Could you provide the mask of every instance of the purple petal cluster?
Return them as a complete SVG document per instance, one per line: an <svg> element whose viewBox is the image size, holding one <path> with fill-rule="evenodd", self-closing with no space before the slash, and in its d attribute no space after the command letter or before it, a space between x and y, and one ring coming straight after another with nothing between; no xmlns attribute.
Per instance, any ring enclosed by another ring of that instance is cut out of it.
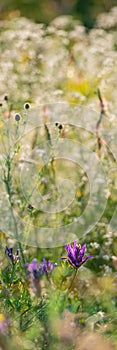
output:
<svg viewBox="0 0 117 350"><path fill-rule="evenodd" d="M36 258L34 259L33 260L31 264L27 263L24 265L24 266L28 268L28 272L29 276L31 276L36 280L40 279L40 278L43 274L43 269L42 264L38 264L38 262Z"/></svg>
<svg viewBox="0 0 117 350"><path fill-rule="evenodd" d="M14 265L15 264L18 262L19 262L20 258L19 251L18 249L14 255L13 250L12 246L11 248L8 248L6 245L6 250L5 250L8 256Z"/></svg>
<svg viewBox="0 0 117 350"><path fill-rule="evenodd" d="M43 262L43 270L47 277L51 274L57 265L56 264L52 264L50 260L47 261L44 257Z"/></svg>
<svg viewBox="0 0 117 350"><path fill-rule="evenodd" d="M41 295L41 286L42 288L41 281L41 277L45 274L49 282L49 277L54 269L56 265L51 263L50 260L48 261L44 258L42 263L39 264L36 258L34 258L31 264L25 264L24 266L28 268L29 279L30 281L30 287L31 293L34 297L34 295L38 297Z"/></svg>
<svg viewBox="0 0 117 350"><path fill-rule="evenodd" d="M89 256L91 255L84 257L84 256L86 249L86 244L83 245L81 249L81 247L77 242L76 240L74 243L69 245L65 245L65 249L67 250L68 255L67 257L59 258L62 260L67 260L72 267L76 269L77 269L81 266L86 263L88 259L93 258L93 256Z"/></svg>
<svg viewBox="0 0 117 350"><path fill-rule="evenodd" d="M28 272L30 276L31 276L36 280L40 279L44 274L48 277L52 272L56 266L56 264L52 264L50 260L48 260L48 261L44 258L42 263L39 264L36 258L35 258L31 264L25 264L25 268L26 267L28 268Z"/></svg>

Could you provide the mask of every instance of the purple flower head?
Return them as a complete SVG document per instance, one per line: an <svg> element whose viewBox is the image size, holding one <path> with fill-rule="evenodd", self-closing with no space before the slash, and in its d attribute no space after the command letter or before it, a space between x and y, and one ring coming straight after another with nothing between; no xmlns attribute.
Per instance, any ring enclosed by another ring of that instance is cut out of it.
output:
<svg viewBox="0 0 117 350"><path fill-rule="evenodd" d="M6 248L5 253L6 251L8 256L14 265L15 264L18 262L19 262L20 258L19 254L19 250L18 249L14 255L13 250L12 246L11 248L8 248L6 245Z"/></svg>
<svg viewBox="0 0 117 350"><path fill-rule="evenodd" d="M81 249L81 247L77 242L76 240L72 246L72 244L68 245L65 245L65 249L67 250L68 256L69 257L61 258L59 259L62 260L67 260L72 267L76 269L78 269L81 265L85 264L88 259L93 258L93 256L89 256L85 257L84 256L86 248L86 244L83 245Z"/></svg>
<svg viewBox="0 0 117 350"><path fill-rule="evenodd" d="M27 263L23 266L28 268L28 272L30 284L30 291L32 295L32 296L36 296L39 297L41 293L41 278L43 274L43 268L42 264L39 264L36 258L34 259L33 260L31 264Z"/></svg>
<svg viewBox="0 0 117 350"><path fill-rule="evenodd" d="M25 264L24 266L28 268L28 272L30 283L30 288L32 295L35 295L39 297L41 294L41 286L42 288L41 281L41 277L45 274L49 282L50 282L49 277L55 267L50 261L46 261L46 259L44 258L42 263L39 264L36 258L35 258L31 264Z"/></svg>
<svg viewBox="0 0 117 350"><path fill-rule="evenodd" d="M50 275L56 266L56 264L52 264L49 259L48 261L44 258L42 263L39 264L36 258L35 258L32 263L33 264L25 264L25 267L29 268L28 269L28 273L33 279L37 280L39 279L45 274L47 278Z"/></svg>
<svg viewBox="0 0 117 350"><path fill-rule="evenodd" d="M57 265L56 264L52 264L50 260L47 261L44 257L43 259L43 270L47 277L51 274Z"/></svg>
<svg viewBox="0 0 117 350"><path fill-rule="evenodd" d="M24 265L24 266L28 268L28 273L32 278L36 280L40 279L40 278L43 274L43 268L42 264L38 264L38 262L36 258L35 258L31 264L28 263Z"/></svg>

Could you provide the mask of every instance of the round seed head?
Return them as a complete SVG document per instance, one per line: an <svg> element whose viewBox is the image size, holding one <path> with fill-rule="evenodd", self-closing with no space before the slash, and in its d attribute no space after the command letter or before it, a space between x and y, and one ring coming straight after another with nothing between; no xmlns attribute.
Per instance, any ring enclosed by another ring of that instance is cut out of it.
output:
<svg viewBox="0 0 117 350"><path fill-rule="evenodd" d="M30 104L28 102L26 103L25 103L24 107L25 109L29 109L30 108Z"/></svg>
<svg viewBox="0 0 117 350"><path fill-rule="evenodd" d="M62 130L63 127L61 123L59 126L60 131L61 130Z"/></svg>
<svg viewBox="0 0 117 350"><path fill-rule="evenodd" d="M55 126L57 127L58 126L58 122L55 122Z"/></svg>
<svg viewBox="0 0 117 350"><path fill-rule="evenodd" d="M6 101L8 101L8 96L6 94L4 97L5 102Z"/></svg>
<svg viewBox="0 0 117 350"><path fill-rule="evenodd" d="M17 113L15 116L15 119L17 122L20 121L21 116L19 116L21 115Z"/></svg>

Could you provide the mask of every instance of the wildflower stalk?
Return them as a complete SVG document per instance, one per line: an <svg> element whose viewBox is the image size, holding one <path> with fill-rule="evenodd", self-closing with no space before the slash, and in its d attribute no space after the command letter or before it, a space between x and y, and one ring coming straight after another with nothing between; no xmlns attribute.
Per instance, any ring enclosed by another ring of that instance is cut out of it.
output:
<svg viewBox="0 0 117 350"><path fill-rule="evenodd" d="M5 176L4 181L6 185L7 192L9 196L7 197L9 197L10 209L14 224L15 228L16 238L18 242L19 247L21 254L23 263L25 263L25 260L23 252L22 246L19 240L19 235L18 231L17 222L14 214L12 201L11 196L11 187L9 185L9 177L10 179L9 174L7 179L5 174Z"/></svg>
<svg viewBox="0 0 117 350"><path fill-rule="evenodd" d="M49 130L49 129L46 124L44 124L46 135L48 142L49 140L49 145L52 146L51 136Z"/></svg>
<svg viewBox="0 0 117 350"><path fill-rule="evenodd" d="M98 122L97 120L96 128L97 142L98 146L99 156L100 156L101 149L103 141L102 140L100 133L99 134L100 127L103 117L105 113L104 105L100 90L99 88L97 91L97 92L100 103L100 114Z"/></svg>
<svg viewBox="0 0 117 350"><path fill-rule="evenodd" d="M25 260L23 252L22 246L19 240L19 235L18 231L17 222L14 213L13 209L12 196L12 172L11 174L12 168L12 163L15 153L15 151L12 157L11 156L11 152L10 135L10 113L11 109L9 109L9 117L7 129L8 145L8 152L6 160L6 166L7 170L6 172L4 168L4 175L3 180L6 186L6 190L7 192L10 205L10 209L14 224L15 230L16 238L18 242L19 247L21 254L23 263L25 263Z"/></svg>
<svg viewBox="0 0 117 350"><path fill-rule="evenodd" d="M68 288L68 291L70 291L76 276L78 269L76 269L75 271L74 269L74 274L70 284Z"/></svg>
<svg viewBox="0 0 117 350"><path fill-rule="evenodd" d="M43 316L43 323L42 321L43 329L43 337L42 350L45 350L46 347L48 350L50 349L50 342L48 329L47 318L45 321Z"/></svg>
<svg viewBox="0 0 117 350"><path fill-rule="evenodd" d="M96 126L96 130L97 140L99 153L101 150L102 145L104 145L105 146L108 153L108 154L113 161L116 162L116 160L109 147L105 141L103 139L102 141L101 134L102 133L99 133L101 123L102 123L103 116L105 115L105 108L102 96L101 95L100 89L98 89L97 92L100 103L100 116L98 121L97 122Z"/></svg>
<svg viewBox="0 0 117 350"><path fill-rule="evenodd" d="M52 155L51 156L50 165L51 163L51 168L52 178L51 176L54 185L55 187L56 194L58 194L58 191L56 183L56 175L54 165L55 161L53 153L53 149L54 147L52 141L50 132L48 127L47 124L44 124L46 135L47 140L48 140Z"/></svg>
<svg viewBox="0 0 117 350"><path fill-rule="evenodd" d="M15 274L16 267L15 263L14 265L12 261L12 266L11 279L11 283L10 283L12 286L12 282Z"/></svg>
<svg viewBox="0 0 117 350"><path fill-rule="evenodd" d="M67 299L71 290L71 288L76 277L78 269L77 269L73 271L75 272L74 273L71 281L69 286L63 295L63 300L66 301L67 301Z"/></svg>
<svg viewBox="0 0 117 350"><path fill-rule="evenodd" d="M47 350L51 349L51 341L50 337L51 338L49 330L49 324L48 313L46 309L46 303L44 306L43 302L43 298L40 304L40 316L39 318L43 329L42 333L43 337L42 342L42 350L49 349ZM42 306L41 304L42 302Z"/></svg>
<svg viewBox="0 0 117 350"><path fill-rule="evenodd" d="M44 125L46 133L46 136L49 143L49 145L51 148L52 150L53 146L50 133L49 130L49 129L45 123ZM54 184L55 182L55 175L54 162L54 158L52 155L51 164L51 168L53 176Z"/></svg>
<svg viewBox="0 0 117 350"><path fill-rule="evenodd" d="M102 99L100 90L98 88L97 92L100 103L100 109L101 107L100 115L99 119L96 125L96 129L99 129L99 127L102 121L103 116L105 113L103 100Z"/></svg>

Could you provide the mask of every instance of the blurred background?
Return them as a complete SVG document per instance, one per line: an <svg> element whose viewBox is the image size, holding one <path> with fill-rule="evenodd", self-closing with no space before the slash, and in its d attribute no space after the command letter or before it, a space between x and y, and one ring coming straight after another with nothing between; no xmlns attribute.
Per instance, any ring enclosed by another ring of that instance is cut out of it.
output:
<svg viewBox="0 0 117 350"><path fill-rule="evenodd" d="M92 28L95 24L96 18L101 12L108 12L112 7L117 5L117 0L0 0L0 19L14 17L22 16L30 18L37 22L43 22L47 24L54 18L60 15L64 15L72 14L75 18L79 18L82 22L88 29Z"/></svg>

